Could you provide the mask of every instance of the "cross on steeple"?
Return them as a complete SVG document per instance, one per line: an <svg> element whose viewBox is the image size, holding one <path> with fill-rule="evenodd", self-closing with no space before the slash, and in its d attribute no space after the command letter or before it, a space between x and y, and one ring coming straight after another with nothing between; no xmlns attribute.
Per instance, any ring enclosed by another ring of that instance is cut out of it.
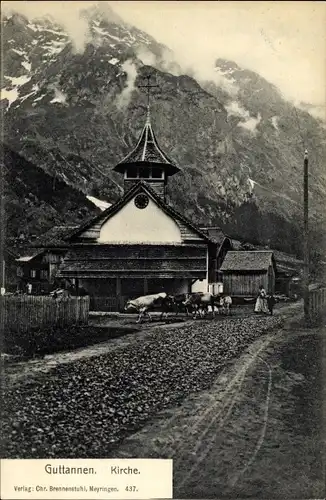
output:
<svg viewBox="0 0 326 500"><path fill-rule="evenodd" d="M156 88L160 87L158 85L150 84L151 75L149 74L145 77L147 80L147 85L140 85L137 87L147 89L147 103L148 113L150 109L150 93L151 89L156 87Z"/></svg>

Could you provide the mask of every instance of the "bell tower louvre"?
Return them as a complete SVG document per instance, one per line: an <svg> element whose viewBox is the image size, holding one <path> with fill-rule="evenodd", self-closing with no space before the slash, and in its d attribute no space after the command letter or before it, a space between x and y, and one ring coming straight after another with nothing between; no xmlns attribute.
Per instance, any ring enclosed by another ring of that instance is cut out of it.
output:
<svg viewBox="0 0 326 500"><path fill-rule="evenodd" d="M148 96L147 113L146 121L135 148L112 170L122 173L124 176L124 192L126 193L132 186L141 181L145 182L166 202L166 188L169 177L180 171L173 161L163 152L158 143L151 124L149 95L151 88L157 86L149 84L150 76L147 76L148 84L143 86L147 91Z"/></svg>

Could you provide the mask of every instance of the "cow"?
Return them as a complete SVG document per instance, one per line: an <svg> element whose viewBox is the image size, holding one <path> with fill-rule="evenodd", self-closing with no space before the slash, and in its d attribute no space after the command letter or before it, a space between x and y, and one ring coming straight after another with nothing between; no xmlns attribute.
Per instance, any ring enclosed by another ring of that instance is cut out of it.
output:
<svg viewBox="0 0 326 500"><path fill-rule="evenodd" d="M172 295L171 298L174 311L177 315L181 312L185 312L188 316L190 312L191 308L190 306L185 306L185 302L191 294L189 293L182 293L180 294Z"/></svg>
<svg viewBox="0 0 326 500"><path fill-rule="evenodd" d="M184 302L184 307L191 308L194 314L194 319L198 313L200 317L204 311L208 312L208 306L211 306L213 316L215 316L215 306L218 305L218 297L208 292L206 293L200 292L189 294L188 298Z"/></svg>
<svg viewBox="0 0 326 500"><path fill-rule="evenodd" d="M138 313L138 317L136 323L140 323L143 317L147 316L151 321L152 319L148 311L155 309L160 309L162 312L160 318L161 321L165 313L167 318L168 313L171 309L173 304L173 299L164 292L156 294L142 296L132 300L128 300L126 304L124 309L126 312L130 312L134 311Z"/></svg>
<svg viewBox="0 0 326 500"><path fill-rule="evenodd" d="M187 300L192 296L198 294L195 292L192 293L182 293L174 295L171 295L171 298L174 312L175 312L177 316L180 312L184 312L188 317L194 308L193 305L193 300Z"/></svg>
<svg viewBox="0 0 326 500"><path fill-rule="evenodd" d="M221 296L220 303L221 308L221 312L222 312L227 315L230 315L231 311L232 302L232 298L230 296L226 295L227 296Z"/></svg>
<svg viewBox="0 0 326 500"><path fill-rule="evenodd" d="M61 288L53 290L49 295L53 298L56 299L60 299L70 297L71 295L70 291L66 289L59 289Z"/></svg>

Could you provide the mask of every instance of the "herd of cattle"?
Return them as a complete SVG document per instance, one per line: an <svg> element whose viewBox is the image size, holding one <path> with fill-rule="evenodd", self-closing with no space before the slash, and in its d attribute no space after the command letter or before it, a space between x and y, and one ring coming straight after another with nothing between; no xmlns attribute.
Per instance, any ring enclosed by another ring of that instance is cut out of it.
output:
<svg viewBox="0 0 326 500"><path fill-rule="evenodd" d="M173 295L172 296L164 292L156 294L143 296L128 301L125 307L125 312L138 313L137 323L141 322L144 317L152 318L148 311L157 311L161 312L160 320L168 316L168 313L175 313L177 316L179 312L184 312L188 316L192 314L193 318L202 317L209 312L209 307L214 317L216 312L224 314L230 314L232 304L232 300L230 296L216 295L201 292Z"/></svg>
<svg viewBox="0 0 326 500"><path fill-rule="evenodd" d="M164 292L155 294L143 296L127 301L124 309L126 312L138 314L137 323L141 322L144 317L153 320L149 312L154 311L161 312L160 321L170 313L177 315L182 312L188 316L193 314L193 318L202 317L211 311L214 318L215 313L229 315L231 311L232 301L231 297L227 295L214 295L208 292L206 293L202 292L188 293L173 295ZM48 295L54 299L62 299L72 296L71 291L63 288L59 288L50 292Z"/></svg>

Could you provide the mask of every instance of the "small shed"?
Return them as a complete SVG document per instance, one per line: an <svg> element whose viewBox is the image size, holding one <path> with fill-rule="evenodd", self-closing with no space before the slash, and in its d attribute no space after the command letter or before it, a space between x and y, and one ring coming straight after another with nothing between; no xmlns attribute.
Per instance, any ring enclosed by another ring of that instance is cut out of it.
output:
<svg viewBox="0 0 326 500"><path fill-rule="evenodd" d="M16 259L17 272L17 276L19 280L19 287L22 291L26 291L26 284L29 283L32 285L32 293L47 293L55 286L64 280L56 280L57 271L67 251L67 245L63 237L69 232L77 228L77 225L70 226L66 226L55 226L38 238L33 242L20 251L20 257ZM57 247L51 248L52 244Z"/></svg>
<svg viewBox="0 0 326 500"><path fill-rule="evenodd" d="M300 285L298 289L298 283L302 284L301 283L303 268L304 264L303 261L298 259L294 256L281 251L275 250L274 255L276 263L277 270L275 287L277 293L281 293L291 297L294 293L298 294L300 287Z"/></svg>
<svg viewBox="0 0 326 500"><path fill-rule="evenodd" d="M275 289L275 284L276 266L273 251L229 251L226 256L220 270L223 274L223 286L224 292L233 296L248 296L252 297L258 294L260 285L263 285L265 289L268 293L274 293Z"/></svg>

